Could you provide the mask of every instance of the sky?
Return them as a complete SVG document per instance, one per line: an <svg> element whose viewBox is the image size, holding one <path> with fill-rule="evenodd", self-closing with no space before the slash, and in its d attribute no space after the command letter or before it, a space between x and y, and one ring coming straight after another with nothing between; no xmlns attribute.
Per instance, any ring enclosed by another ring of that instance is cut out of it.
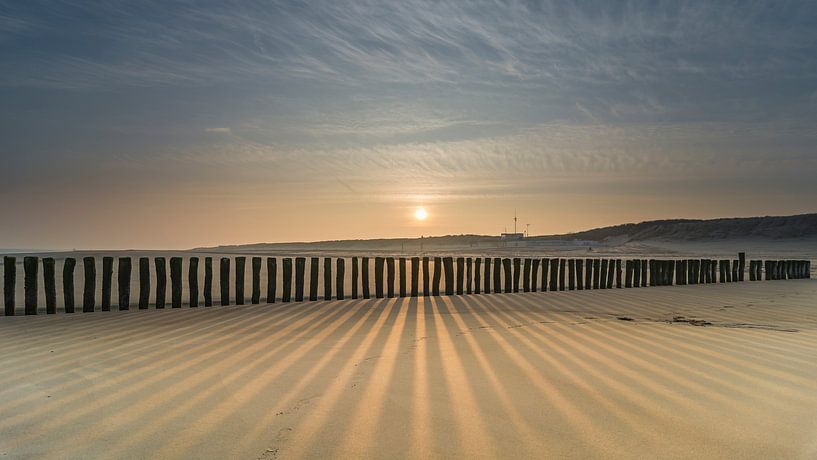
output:
<svg viewBox="0 0 817 460"><path fill-rule="evenodd" d="M223 244L474 233L493 234L512 229L514 210L533 236L650 219L798 214L817 210L817 4L812 1L579 1L573 2L457 1L76 1L0 0L0 248L185 248ZM413 218L417 206L429 211L425 221Z"/></svg>

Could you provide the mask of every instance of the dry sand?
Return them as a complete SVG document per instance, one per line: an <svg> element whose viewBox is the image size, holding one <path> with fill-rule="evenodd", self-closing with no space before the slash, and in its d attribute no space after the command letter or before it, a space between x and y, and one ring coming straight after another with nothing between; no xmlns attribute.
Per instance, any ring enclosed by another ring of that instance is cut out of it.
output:
<svg viewBox="0 0 817 460"><path fill-rule="evenodd" d="M817 458L817 281L800 280L733 284L596 291L330 302L0 318L0 458L399 458L404 457L605 458Z"/></svg>

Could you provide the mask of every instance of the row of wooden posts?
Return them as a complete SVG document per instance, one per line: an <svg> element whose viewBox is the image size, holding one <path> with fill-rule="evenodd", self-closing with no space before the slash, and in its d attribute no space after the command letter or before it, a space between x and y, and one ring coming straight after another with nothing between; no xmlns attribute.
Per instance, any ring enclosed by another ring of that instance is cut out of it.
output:
<svg viewBox="0 0 817 460"><path fill-rule="evenodd" d="M737 260L687 259L678 260L640 259L625 260L622 273L622 259L509 258L433 257L434 269L431 275L430 258L374 257L375 297L429 296L520 292L525 292L620 288L744 281L745 253L740 253ZM750 260L748 268L750 282L760 280L764 273L767 280L810 278L810 260ZM294 301L304 301L306 257L282 258L282 302L293 300L293 260L294 264ZM25 315L37 314L38 302L39 257L24 257ZM351 299L370 298L369 257L351 257ZM118 257L118 310L128 310L130 306L132 263L131 257ZM86 256L83 260L85 278L82 303L82 312L93 312L96 308L96 259ZM15 314L16 258L7 255L4 259L4 299L6 317ZM42 258L46 313L56 313L55 258ZM153 306L158 309L165 308L167 289L166 258L156 256L153 260L156 276ZM63 266L63 296L65 313L75 312L74 275L76 259L67 257ZM174 308L182 307L182 257L171 257L169 261L171 286L170 304ZM151 291L150 259L142 256L139 261L139 309L149 309ZM101 311L109 311L112 304L113 257L104 257L102 261ZM199 307L199 257L190 257L188 273L189 307ZM220 260L220 305L230 305L230 280L231 259L223 256ZM245 304L245 275L246 257L235 257L235 305ZM267 257L266 302L275 303L277 296L277 258ZM213 306L213 258L204 257L203 306ZM253 305L261 302L261 257L251 257L252 290L249 296ZM335 299L342 300L346 297L345 282L346 258L337 258L335 273ZM309 300L318 300L318 291L320 258L312 257L310 263ZM324 300L332 300L332 258L323 258ZM396 264L399 269L398 292L395 291ZM423 272L423 290L419 290L421 264ZM384 284L384 265L387 279ZM410 262L410 276L406 266ZM444 291L440 286L444 278Z"/></svg>

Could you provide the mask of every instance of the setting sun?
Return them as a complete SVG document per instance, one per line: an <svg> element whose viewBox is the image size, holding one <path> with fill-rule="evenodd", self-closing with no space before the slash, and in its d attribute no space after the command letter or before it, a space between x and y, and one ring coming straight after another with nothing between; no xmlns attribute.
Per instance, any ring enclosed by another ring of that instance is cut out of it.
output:
<svg viewBox="0 0 817 460"><path fill-rule="evenodd" d="M427 211L423 208L421 207L416 209L415 214L414 214L416 219L421 221L426 219L428 215Z"/></svg>

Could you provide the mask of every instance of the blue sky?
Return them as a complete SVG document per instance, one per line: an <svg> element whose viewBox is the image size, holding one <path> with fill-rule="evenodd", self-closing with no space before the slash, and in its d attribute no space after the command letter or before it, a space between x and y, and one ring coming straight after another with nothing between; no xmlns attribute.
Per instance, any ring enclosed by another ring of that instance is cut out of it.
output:
<svg viewBox="0 0 817 460"><path fill-rule="evenodd" d="M39 1L0 2L0 182L0 210L5 220L0 247L186 247L209 244L453 233L499 233L516 208L533 233L550 233L652 218L779 214L813 212L817 186L817 4L809 1L789 2L481 2L408 0L397 2L336 1L328 2L107 2ZM416 205L429 208L430 220L416 223L410 217Z"/></svg>

